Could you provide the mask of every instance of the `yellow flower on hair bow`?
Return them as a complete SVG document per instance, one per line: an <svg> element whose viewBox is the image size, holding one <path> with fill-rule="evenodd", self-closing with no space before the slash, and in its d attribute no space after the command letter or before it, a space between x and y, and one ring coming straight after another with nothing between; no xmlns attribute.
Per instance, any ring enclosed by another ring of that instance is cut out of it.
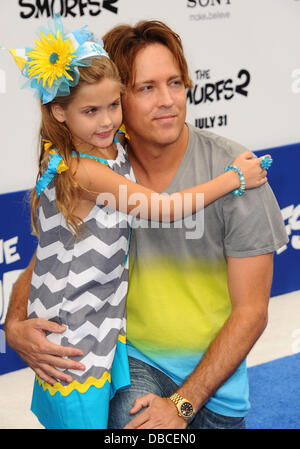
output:
<svg viewBox="0 0 300 449"><path fill-rule="evenodd" d="M57 96L66 96L70 94L70 88L77 85L80 77L79 66L91 66L91 59L97 57L102 56L109 57L106 51L104 50L102 41L95 38L91 32L86 29L86 26L79 28L70 33L66 33L60 15L54 14L49 26L41 28L39 34L39 39L35 41L35 47L13 48L9 50L21 71L22 75L27 79L25 86L33 88L43 104L49 103Z"/></svg>

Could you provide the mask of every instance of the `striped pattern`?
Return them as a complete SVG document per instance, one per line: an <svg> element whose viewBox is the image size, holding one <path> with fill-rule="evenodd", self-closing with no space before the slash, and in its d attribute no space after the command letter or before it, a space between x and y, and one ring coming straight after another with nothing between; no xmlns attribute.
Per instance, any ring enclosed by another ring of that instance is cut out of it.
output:
<svg viewBox="0 0 300 449"><path fill-rule="evenodd" d="M125 303L128 285L128 263L126 259L129 243L129 224L127 215L112 210L105 206L95 205L84 221L84 231L77 241L68 229L64 218L57 208L54 181L42 193L39 215L40 238L32 281L28 307L28 318L40 317L66 325L67 329L62 335L50 333L46 336L52 342L66 346L75 346L83 351L84 355L81 359L76 356L76 361L81 361L86 367L86 371L69 371L74 380L81 384L91 377L100 379L105 372L110 372L118 339L126 339ZM134 176L125 152L121 145L117 143L118 153L116 160L107 161L111 169L135 181Z"/></svg>

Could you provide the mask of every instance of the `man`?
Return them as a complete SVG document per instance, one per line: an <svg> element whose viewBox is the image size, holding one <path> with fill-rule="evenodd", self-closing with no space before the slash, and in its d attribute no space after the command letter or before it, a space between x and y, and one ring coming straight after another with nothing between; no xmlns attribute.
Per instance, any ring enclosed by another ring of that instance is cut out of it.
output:
<svg viewBox="0 0 300 449"><path fill-rule="evenodd" d="M188 226L156 229L142 227L134 229L131 250L129 288L127 300L127 331L131 378L131 387L118 392L111 402L110 428L216 428L243 428L245 416L249 408L247 375L245 357L266 326L272 274L273 252L285 244L287 239L279 208L269 186L265 185L239 197L229 194L207 207L204 212L204 232L201 238L187 238ZM138 182L159 192L175 192L209 180L220 174L244 148L238 144L186 124L186 88L191 86L179 37L161 22L145 21L133 27L123 25L115 28L104 37L105 48L117 65L126 88L122 101L125 127L130 138L127 150ZM6 322L7 341L40 376L49 383L54 383L56 378L68 381L72 380L57 368L80 369L80 364L60 357L82 355L77 349L59 347L46 341L43 331L64 332L61 326L41 320L26 320L26 306L33 261L15 285Z"/></svg>

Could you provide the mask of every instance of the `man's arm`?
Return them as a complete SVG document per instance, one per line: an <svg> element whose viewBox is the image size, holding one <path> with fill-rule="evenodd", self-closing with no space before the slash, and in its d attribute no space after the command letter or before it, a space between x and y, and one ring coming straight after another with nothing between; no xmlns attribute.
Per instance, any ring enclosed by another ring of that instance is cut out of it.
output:
<svg viewBox="0 0 300 449"><path fill-rule="evenodd" d="M258 256L243 258L228 258L228 285L232 306L232 313L220 331L210 345L203 358L194 371L185 382L176 392L188 399L193 405L196 410L200 409L215 392L235 371L245 358L256 341L266 327L268 306L273 272L273 254L266 254ZM178 416L174 404L168 399L149 394L136 400L130 413L136 413L143 407L148 407L129 423L125 428L182 428L186 426L184 419Z"/></svg>
<svg viewBox="0 0 300 449"><path fill-rule="evenodd" d="M72 377L65 374L55 368L70 369L84 369L83 365L77 362L70 360L63 359L64 356L82 356L82 351L78 349L65 347L53 344L46 338L45 331L60 333L64 332L65 328L58 324L41 318L33 319L27 319L27 305L35 259L35 254L29 265L22 273L14 285L11 296L5 323L5 328L6 340L9 346L16 351L25 362L45 381L53 385L59 379L68 382L72 382Z"/></svg>

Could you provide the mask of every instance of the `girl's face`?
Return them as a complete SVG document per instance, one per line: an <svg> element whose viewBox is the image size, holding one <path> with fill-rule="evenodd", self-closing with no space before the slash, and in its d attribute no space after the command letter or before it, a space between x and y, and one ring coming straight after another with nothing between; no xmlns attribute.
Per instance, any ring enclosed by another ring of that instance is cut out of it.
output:
<svg viewBox="0 0 300 449"><path fill-rule="evenodd" d="M63 108L57 103L53 105L52 110L55 117L58 121L66 123L72 135L74 145L77 151L86 152L99 148L103 149L107 148L112 144L114 135L121 125L122 121L122 116L120 92L120 86L117 82L107 78L105 78L94 84L82 86L78 91L75 97L67 107Z"/></svg>

